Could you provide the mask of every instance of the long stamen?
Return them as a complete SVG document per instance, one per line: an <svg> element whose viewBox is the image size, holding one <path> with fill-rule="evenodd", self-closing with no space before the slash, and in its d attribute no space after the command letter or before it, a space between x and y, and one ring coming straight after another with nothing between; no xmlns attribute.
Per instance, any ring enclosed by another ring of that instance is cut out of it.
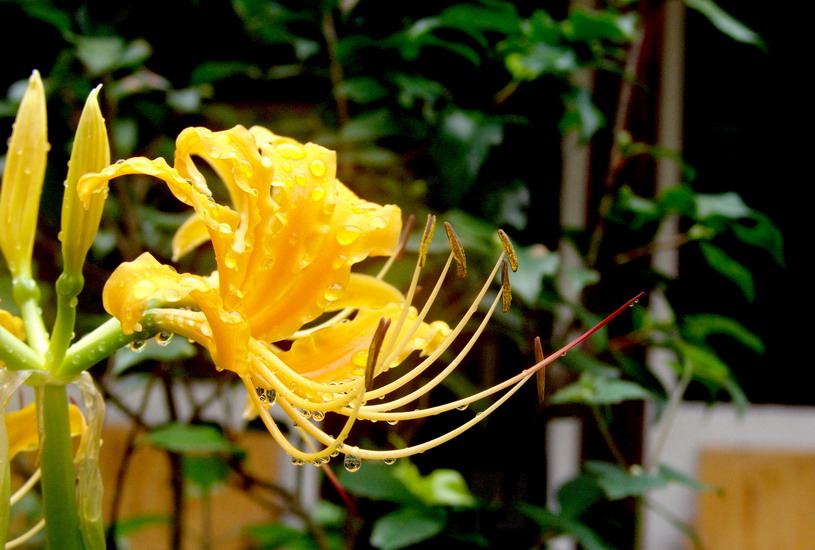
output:
<svg viewBox="0 0 815 550"><path fill-rule="evenodd" d="M35 471L26 481L11 497L9 503L10 506L13 506L23 498L39 480L41 476L41 471L38 467Z"/></svg>
<svg viewBox="0 0 815 550"><path fill-rule="evenodd" d="M380 388L369 392L369 399L377 398L397 389L413 379L424 371L432 364L446 351L449 346L458 336L474 313L477 311L478 307L496 275L501 264L502 257L501 257L490 274L487 278L479 293L467 311L456 326L438 347L426 358L418 365L405 373L396 380Z"/></svg>
<svg viewBox="0 0 815 550"><path fill-rule="evenodd" d="M27 542L41 531L45 525L45 519L43 518L36 524L24 534L10 541L5 544L5 549L8 550L19 547Z"/></svg>

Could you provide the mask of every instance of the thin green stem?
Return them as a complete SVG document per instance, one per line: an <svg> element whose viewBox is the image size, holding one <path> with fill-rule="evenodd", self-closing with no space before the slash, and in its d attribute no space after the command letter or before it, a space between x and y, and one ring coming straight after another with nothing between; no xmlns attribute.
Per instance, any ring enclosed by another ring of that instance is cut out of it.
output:
<svg viewBox="0 0 815 550"><path fill-rule="evenodd" d="M686 390L692 379L693 371L692 367L688 361L684 361L682 375L671 393L664 415L653 451L648 458L646 465L646 471L652 471L658 464L666 443Z"/></svg>
<svg viewBox="0 0 815 550"><path fill-rule="evenodd" d="M46 360L46 368L52 372L61 365L74 334L76 315L77 298L84 285L84 279L81 275L71 274L64 272L56 282L57 302L57 312Z"/></svg>
<svg viewBox="0 0 815 550"><path fill-rule="evenodd" d="M36 281L30 277L19 276L13 280L13 297L20 310L30 347L42 356L46 354L48 347L48 334L42 318L42 311L39 303L40 291Z"/></svg>
<svg viewBox="0 0 815 550"><path fill-rule="evenodd" d="M141 321L142 331L124 335L120 323L117 319L112 318L81 338L78 342L69 347L65 353L61 366L55 374L61 377L69 377L86 370L106 358L112 355L118 350L136 340L148 339L158 331L153 322L151 315L147 314Z"/></svg>
<svg viewBox="0 0 815 550"><path fill-rule="evenodd" d="M597 406L592 406L591 409L593 413L599 430L602 436L615 460L621 467L628 468L628 463L622 452L614 440L607 421Z"/></svg>
<svg viewBox="0 0 815 550"><path fill-rule="evenodd" d="M0 362L4 363L6 367L12 370L39 370L43 369L42 359L37 353L2 326L0 326Z"/></svg>
<svg viewBox="0 0 815 550"><path fill-rule="evenodd" d="M45 530L47 546L51 550L83 550L83 546L77 508L69 414L66 387L62 385L44 384L37 393L41 432L40 436L43 506L44 516L46 523Z"/></svg>

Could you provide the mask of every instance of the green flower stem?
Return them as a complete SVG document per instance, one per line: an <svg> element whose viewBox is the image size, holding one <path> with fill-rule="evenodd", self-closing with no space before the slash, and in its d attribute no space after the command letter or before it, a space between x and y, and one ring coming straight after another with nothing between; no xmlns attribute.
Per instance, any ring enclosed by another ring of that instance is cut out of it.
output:
<svg viewBox="0 0 815 550"><path fill-rule="evenodd" d="M49 348L46 358L46 368L50 371L55 371L62 363L73 336L75 326L77 298L84 285L84 279L81 274L75 274L64 272L58 279L56 283L57 301L57 313L53 329Z"/></svg>
<svg viewBox="0 0 815 550"><path fill-rule="evenodd" d="M36 281L32 278L20 276L13 279L13 297L21 312L30 347L41 355L45 355L49 347L48 336L42 317L42 311L39 305L40 291Z"/></svg>
<svg viewBox="0 0 815 550"><path fill-rule="evenodd" d="M2 326L0 326L0 362L5 363L6 367L12 370L39 370L43 369L42 360L37 353Z"/></svg>
<svg viewBox="0 0 815 550"><path fill-rule="evenodd" d="M41 437L41 481L46 540L49 550L83 550L76 498L75 480L67 394L65 386L45 383L36 393L39 401Z"/></svg>
<svg viewBox="0 0 815 550"><path fill-rule="evenodd" d="M70 377L88 369L102 360L110 356L123 347L136 340L143 340L151 337L159 330L155 325L151 315L147 313L140 322L144 330L127 335L123 334L121 325L117 319L112 318L83 337L66 351L61 367L54 374L59 377Z"/></svg>

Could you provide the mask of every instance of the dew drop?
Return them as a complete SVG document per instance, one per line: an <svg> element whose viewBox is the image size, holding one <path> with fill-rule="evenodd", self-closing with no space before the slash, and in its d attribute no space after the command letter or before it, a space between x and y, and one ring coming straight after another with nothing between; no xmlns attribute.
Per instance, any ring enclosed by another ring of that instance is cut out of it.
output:
<svg viewBox="0 0 815 550"><path fill-rule="evenodd" d="M295 175L295 181L298 185L302 187L305 186L305 185L307 181L306 177L302 174L299 173Z"/></svg>
<svg viewBox="0 0 815 550"><path fill-rule="evenodd" d="M368 350L363 349L356 352L353 354L351 361L354 365L363 367L367 366L368 354Z"/></svg>
<svg viewBox="0 0 815 550"><path fill-rule="evenodd" d="M325 190L321 187L315 187L311 192L311 199L315 201L318 201L324 198L326 194Z"/></svg>
<svg viewBox="0 0 815 550"><path fill-rule="evenodd" d="M312 414L312 418L316 421L321 421L324 419L325 415L322 411L313 411Z"/></svg>
<svg viewBox="0 0 815 550"><path fill-rule="evenodd" d="M300 466L304 465L304 461L301 459L294 457L292 457L291 460L292 465L299 466Z"/></svg>
<svg viewBox="0 0 815 550"><path fill-rule="evenodd" d="M337 457L339 454L339 450L334 450L329 456L333 458L333 457Z"/></svg>
<svg viewBox="0 0 815 550"><path fill-rule="evenodd" d="M231 225L225 222L220 224L219 223L218 230L219 232L226 235L233 233Z"/></svg>
<svg viewBox="0 0 815 550"><path fill-rule="evenodd" d="M260 402L270 407L270 406L274 405L276 398L276 390L272 389L268 389L260 387L256 387L255 390Z"/></svg>
<svg viewBox="0 0 815 550"><path fill-rule="evenodd" d="M327 168L325 162L319 159L315 159L309 164L309 169L312 174L317 177L321 177L326 174Z"/></svg>
<svg viewBox="0 0 815 550"><path fill-rule="evenodd" d="M338 269L343 266L347 263L347 257L343 255L336 255L332 260L332 266L334 269Z"/></svg>
<svg viewBox="0 0 815 550"><path fill-rule="evenodd" d="M307 153L304 148L298 145L289 143L284 143L277 146L276 148L281 157L292 160L299 160L305 157Z"/></svg>
<svg viewBox="0 0 815 550"><path fill-rule="evenodd" d="M174 333L167 331L162 331L155 335L155 340L157 344L161 346L165 346L169 345L172 340L174 336Z"/></svg>
<svg viewBox="0 0 815 550"><path fill-rule="evenodd" d="M346 470L352 473L357 471L360 469L362 462L358 456L349 454L345 456L343 463Z"/></svg>
<svg viewBox="0 0 815 550"><path fill-rule="evenodd" d="M396 425L398 422L398 420L389 420L386 422L390 425Z"/></svg>
<svg viewBox="0 0 815 550"><path fill-rule="evenodd" d="M281 168L286 172L291 172L293 168L292 167L291 163L287 162L282 162L281 164Z"/></svg>
<svg viewBox="0 0 815 550"><path fill-rule="evenodd" d="M393 465L396 461L396 459L394 458L387 458L383 459L384 464L389 465Z"/></svg>
<svg viewBox="0 0 815 550"><path fill-rule="evenodd" d="M221 152L219 148L213 146L210 150L210 156L213 158L217 159L221 157Z"/></svg>
<svg viewBox="0 0 815 550"><path fill-rule="evenodd" d="M163 297L165 301L170 302L178 302L181 298L181 294L177 291L173 289L169 289L164 293Z"/></svg>
<svg viewBox="0 0 815 550"><path fill-rule="evenodd" d="M355 226L347 225L339 229L336 235L336 239L339 244L344 245L350 245L358 239L362 233L361 229Z"/></svg>
<svg viewBox="0 0 815 550"><path fill-rule="evenodd" d="M158 288L156 284L148 280L141 280L134 286L133 291L133 295L136 300L141 300L149 296L158 290Z"/></svg>
<svg viewBox="0 0 815 550"><path fill-rule="evenodd" d="M129 349L136 353L141 353L146 347L147 343L143 340L135 340L129 343Z"/></svg>
<svg viewBox="0 0 815 550"><path fill-rule="evenodd" d="M303 409L300 412L301 415L305 418L310 418L312 417L312 413L310 411Z"/></svg>
<svg viewBox="0 0 815 550"><path fill-rule="evenodd" d="M369 222L371 227L376 228L383 228L387 226L387 220L379 216L375 216Z"/></svg>
<svg viewBox="0 0 815 550"><path fill-rule="evenodd" d="M460 406L456 407L456 410L463 411L467 409L468 408L468 404L466 403Z"/></svg>
<svg viewBox="0 0 815 550"><path fill-rule="evenodd" d="M335 301L339 299L343 294L343 287L340 283L335 283L330 285L325 289L324 294L324 298L329 301Z"/></svg>

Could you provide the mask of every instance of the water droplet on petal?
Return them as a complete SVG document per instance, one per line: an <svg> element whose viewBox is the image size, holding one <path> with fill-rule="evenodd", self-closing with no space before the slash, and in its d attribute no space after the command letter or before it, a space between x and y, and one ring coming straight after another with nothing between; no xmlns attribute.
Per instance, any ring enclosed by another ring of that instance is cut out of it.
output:
<svg viewBox="0 0 815 550"><path fill-rule="evenodd" d="M325 162L319 159L315 159L309 164L309 169L312 174L317 177L321 177L326 174L327 168Z"/></svg>
<svg viewBox="0 0 815 550"><path fill-rule="evenodd" d="M330 285L325 289L324 294L325 299L332 302L338 300L343 294L343 285L336 283Z"/></svg>
<svg viewBox="0 0 815 550"><path fill-rule="evenodd" d="M210 155L211 157L216 159L220 158L221 154L220 148L216 147L212 147L210 150Z"/></svg>
<svg viewBox="0 0 815 550"><path fill-rule="evenodd" d="M219 224L218 229L219 232L226 235L230 234L233 232L232 228L229 224L224 222Z"/></svg>
<svg viewBox="0 0 815 550"><path fill-rule="evenodd" d="M336 239L339 244L344 245L350 245L358 239L362 233L361 229L355 226L347 225L339 229L336 235Z"/></svg>
<svg viewBox="0 0 815 550"><path fill-rule="evenodd" d="M369 222L371 227L376 228L383 228L387 226L387 220L379 216L374 216Z"/></svg>
<svg viewBox="0 0 815 550"><path fill-rule="evenodd" d="M324 198L326 194L325 190L321 187L315 187L311 192L311 196L312 200L317 201L318 201Z"/></svg>
<svg viewBox="0 0 815 550"><path fill-rule="evenodd" d="M299 160L305 157L307 153L304 148L299 145L294 144L290 143L284 143L277 146L276 148L281 157L288 159L295 160Z"/></svg>
<svg viewBox="0 0 815 550"><path fill-rule="evenodd" d="M363 349L358 351L353 355L351 360L353 364L359 366L363 367L367 366L368 353L368 349Z"/></svg>
<svg viewBox="0 0 815 550"><path fill-rule="evenodd" d="M158 290L158 286L154 283L148 280L141 280L134 286L133 290L133 294L134 298L138 300L142 300L146 298Z"/></svg>
<svg viewBox="0 0 815 550"><path fill-rule="evenodd" d="M352 473L357 471L360 469L362 462L358 456L349 454L345 456L343 463L346 470Z"/></svg>

